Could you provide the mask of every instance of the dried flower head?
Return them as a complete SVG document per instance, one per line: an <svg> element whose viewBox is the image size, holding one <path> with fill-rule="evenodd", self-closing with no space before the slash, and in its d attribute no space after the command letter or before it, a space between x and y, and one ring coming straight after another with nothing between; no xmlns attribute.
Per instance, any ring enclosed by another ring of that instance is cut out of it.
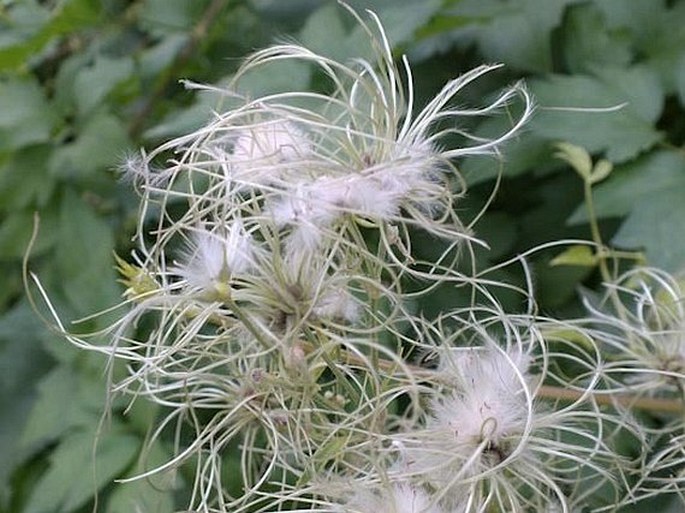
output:
<svg viewBox="0 0 685 513"><path fill-rule="evenodd" d="M639 267L619 276L615 282L607 284L608 294L616 298L618 311L600 308L586 301L586 305L592 315L591 321L597 329L594 336L603 347L609 360L605 370L608 386L623 390L627 389L649 395L676 395L681 398L685 395L685 292L682 281L666 272L653 268Z"/></svg>
<svg viewBox="0 0 685 513"><path fill-rule="evenodd" d="M465 511L540 511L556 507L565 512L582 503L588 491L602 485L610 487L621 481L620 470L625 463L602 436L604 432L614 428L614 420L590 402L592 391L599 381L599 354L585 354L583 358L555 352L555 363L562 366L565 358L584 369L581 375L569 380L549 368L550 351L542 334L529 317L505 316L496 313L491 319L465 322L463 327L437 347L440 360L438 371L443 387L435 388L431 395L424 427L398 435L404 465L398 476L421 483L434 491L435 496L448 505L466 504ZM551 383L580 391L576 400L565 405L543 405L539 395L544 383ZM460 339L472 340L473 346L452 345Z"/></svg>
<svg viewBox="0 0 685 513"><path fill-rule="evenodd" d="M445 357L438 373L425 373L407 362L407 354L420 345L425 323L413 313L402 283L407 274L414 278L412 298L444 281L462 280L455 266L457 249L473 239L453 208L465 187L454 160L465 155L495 153L531 116L532 100L520 82L482 108L456 108L456 98L464 88L498 66L481 66L451 81L420 110L415 104L412 71L405 56L398 67L380 21L372 12L370 25L345 5L369 38L375 58L342 63L294 44L277 45L249 56L226 90L199 85L229 98L231 107L215 115L205 126L123 163L142 195L135 266L119 264L128 286L134 289L143 276L145 291L132 290L124 312L107 333L112 339L106 346L69 336L75 344L125 361L128 372L111 390L156 402L165 412L149 437L150 443L168 434L178 442L173 458L148 473L164 471L193 459L197 472L188 509L202 511L256 511L294 499L313 504L327 492L313 484L315 477L343 476L353 480L366 473L375 486L388 458L387 444L403 426L419 429L407 435L410 477L422 476L420 483L392 481L390 487L350 501L348 509L374 509L396 513L440 512L445 493L454 489L472 498L480 478L491 480L493 493L513 494L506 506L520 503L520 493L512 491L530 470L534 484L553 489L552 495L563 496L554 479L535 467L545 451L536 436L553 418L535 408L535 382L528 374L532 351L488 344L470 356ZM327 93L293 90L254 97L237 93L248 74L288 60L315 68L330 84ZM462 119L495 114L518 100L519 114L500 136L490 141L467 134ZM448 249L433 262L417 262L412 254L411 230L422 230L445 241ZM240 451L241 494L232 497L222 482L223 455L230 446ZM439 380L451 371L458 380L448 393L424 376ZM419 424L424 393L432 395L427 424ZM551 451L577 454L555 439ZM500 470L507 468L520 478L512 485ZM487 381L489 373L497 373L499 381ZM563 410L554 419L571 417ZM136 329L144 318L148 329Z"/></svg>

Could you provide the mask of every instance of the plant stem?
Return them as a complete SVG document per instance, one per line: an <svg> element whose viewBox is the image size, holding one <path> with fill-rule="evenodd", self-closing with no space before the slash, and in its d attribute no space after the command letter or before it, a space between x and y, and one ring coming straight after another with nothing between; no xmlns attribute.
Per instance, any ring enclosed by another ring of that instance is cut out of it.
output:
<svg viewBox="0 0 685 513"><path fill-rule="evenodd" d="M598 247L596 254L598 261L598 265L603 281L607 284L612 282L613 278L606 261L609 253L603 241L599 227L595 210L592 191L592 185L589 179L584 179L584 196L586 207L588 211L589 220L592 239ZM617 295L614 290L610 290L609 294L613 306L620 318L625 321L624 308Z"/></svg>
<svg viewBox="0 0 685 513"><path fill-rule="evenodd" d="M642 397L631 394L622 394L620 395L599 393L601 394L593 394L593 400L602 405L615 406L619 405L634 409L645 410L653 412L670 413L683 413L685 406L682 401L675 399L671 399ZM559 399L569 401L574 401L578 399L583 395L582 391L547 385L543 385L539 387L537 396L548 399Z"/></svg>

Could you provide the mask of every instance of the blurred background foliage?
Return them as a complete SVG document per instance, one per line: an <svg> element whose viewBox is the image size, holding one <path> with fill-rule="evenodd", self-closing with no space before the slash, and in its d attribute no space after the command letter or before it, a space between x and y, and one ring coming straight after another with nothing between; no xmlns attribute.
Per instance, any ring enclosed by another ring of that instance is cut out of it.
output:
<svg viewBox="0 0 685 513"><path fill-rule="evenodd" d="M136 221L137 197L113 170L124 155L141 147L150 147L204 123L218 105L216 96L186 90L179 79L216 84L226 83L247 53L278 40L293 39L339 59L355 57L365 50L351 17L332 0L0 0L0 419L0 513L90 512L97 500L97 510L109 513L167 513L182 505L192 470L182 470L174 481L157 478L126 484L112 484L168 457L171 446L160 442L142 459L139 452L155 411L151 405L114 403L112 416L103 419L105 359L79 353L46 326L28 304L22 280L22 263L37 215L41 225L29 259L29 268L40 276L63 319L78 319L118 303L122 289L116 282L113 254L129 255ZM524 79L537 99L537 113L527 129L504 149L504 159L476 157L459 163L471 189L459 208L467 220L481 210L502 172L497 198L475 230L492 248L479 253L480 266L495 264L548 241L589 237L580 179L552 153L555 141L569 141L613 162L613 174L596 188L596 208L604 235L615 247L643 251L649 263L675 272L685 268L685 2L658 0L350 0L351 5L379 13L399 54L406 53L414 67L417 94L424 101L449 79L484 62L502 62L506 67L467 89L460 102L476 106L509 82ZM578 286L591 287L599 282L593 267L551 267L548 261L562 250L553 248L530 256L542 311L559 314L572 311ZM252 77L255 92L282 87L319 87L306 68L285 66L279 75ZM443 290L421 306L428 315L458 301ZM469 128L482 135L495 133L505 120L485 120ZM69 329L92 331L105 326L107 317L87 319ZM609 107L623 104L621 111L599 113L567 110L574 107ZM516 282L516 271L505 269L496 276Z"/></svg>

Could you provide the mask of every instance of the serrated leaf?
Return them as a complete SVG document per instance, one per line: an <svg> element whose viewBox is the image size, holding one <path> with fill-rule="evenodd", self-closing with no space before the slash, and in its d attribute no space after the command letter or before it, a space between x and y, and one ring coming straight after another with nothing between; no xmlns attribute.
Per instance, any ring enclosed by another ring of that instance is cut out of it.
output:
<svg viewBox="0 0 685 513"><path fill-rule="evenodd" d="M605 65L615 66L620 65L627 65L632 61L631 41L626 36L625 32L617 29L613 30L609 27L604 13L596 3L584 3L568 7L563 28L563 45L560 45L564 55L565 66L571 73L578 72L588 72Z"/></svg>
<svg viewBox="0 0 685 513"><path fill-rule="evenodd" d="M627 70L604 70L596 77L584 75L565 76L553 75L543 80L533 80L530 86L540 108L530 125L531 130L540 137L550 140L563 140L585 148L590 153L606 152L607 159L615 163L625 162L655 144L664 137L654 126L663 104L663 92L655 74L644 68L634 68ZM601 112L591 109L605 109L623 106L615 111Z"/></svg>
<svg viewBox="0 0 685 513"><path fill-rule="evenodd" d="M517 2L486 2L482 0L466 0L458 3L453 10L453 14L460 16L473 16L476 26L472 31L479 42L480 49L487 59L497 62L505 62L509 66L526 71L540 72L551 71L553 62L551 33L560 23L566 6L576 0L521 0Z"/></svg>
<svg viewBox="0 0 685 513"><path fill-rule="evenodd" d="M595 213L598 218L618 217L627 215L641 198L651 196L656 198L664 191L681 186L685 181L682 170L685 163L685 159L676 152L662 150L648 154L628 164L616 167L611 174L611 178L595 187L593 193ZM588 221L586 207L582 204L570 217L567 222L571 224L583 223Z"/></svg>
<svg viewBox="0 0 685 513"><path fill-rule="evenodd" d="M593 267L597 265L597 257L591 248L586 245L574 245L564 251L552 259L548 265L552 266L569 265L574 266Z"/></svg>
<svg viewBox="0 0 685 513"><path fill-rule="evenodd" d="M4 488L9 477L15 466L26 457L26 451L17 443L23 430L35 399L35 385L48 370L52 363L51 359L41 348L38 342L45 329L27 302L22 302L0 315L0 413L0 455L0 491Z"/></svg>
<svg viewBox="0 0 685 513"><path fill-rule="evenodd" d="M56 119L40 86L36 80L25 78L11 78L6 80L0 80L0 152L14 150L28 145L46 142L50 138Z"/></svg>
<svg viewBox="0 0 685 513"><path fill-rule="evenodd" d="M130 57L112 58L105 56L99 56L91 66L80 70L74 80L74 94L78 111L82 115L88 113L101 102L104 97L120 83L130 77L134 70L133 61Z"/></svg>
<svg viewBox="0 0 685 513"><path fill-rule="evenodd" d="M115 304L120 300L113 264L112 250L114 246L112 228L101 218L73 191L67 190L61 204L55 266L59 269L65 294L77 312L84 314L90 314Z"/></svg>
<svg viewBox="0 0 685 513"><path fill-rule="evenodd" d="M105 112L101 111L92 116L80 129L78 135L75 140L54 150L48 162L49 171L56 176L63 177L70 177L83 176L114 167L117 161L130 145L126 130L121 121L117 118Z"/></svg>
<svg viewBox="0 0 685 513"><path fill-rule="evenodd" d="M118 476L130 465L141 444L136 437L123 433L120 428L102 435L96 442L92 432L75 431L62 441L51 455L49 468L35 485L23 513L68 513L85 505L94 495L99 490Z"/></svg>
<svg viewBox="0 0 685 513"><path fill-rule="evenodd" d="M614 245L628 249L644 248L648 263L671 272L678 272L685 269L685 241L683 223L685 216L685 183L681 182L680 186L661 191L657 194L645 195L637 200L629 216L612 239Z"/></svg>
<svg viewBox="0 0 685 513"><path fill-rule="evenodd" d="M70 365L62 365L57 367L48 374L37 384L37 398L35 402L20 441L21 447L31 451L41 447L45 444L54 441L73 429L96 425L101 416L105 398L105 393L103 384L77 372Z"/></svg>
<svg viewBox="0 0 685 513"><path fill-rule="evenodd" d="M52 149L51 145L47 144L25 148L13 153L9 159L0 166L0 209L16 212L29 206L38 207L43 207L53 193L56 181L48 175L45 163Z"/></svg>
<svg viewBox="0 0 685 513"><path fill-rule="evenodd" d="M645 9L641 9L643 13L636 9L631 18L635 32L633 40L641 59L647 65L657 74L666 92L670 94L675 92L675 72L678 62L681 58L685 47L685 31L681 30L685 23L685 5L681 2L673 2L671 7L667 9L663 6L651 5ZM633 10L633 6L631 5L626 9Z"/></svg>
<svg viewBox="0 0 685 513"><path fill-rule="evenodd" d="M50 18L47 22L43 19L39 30L31 32L30 36L22 39L15 44L0 49L0 71L25 66L31 57L35 55L53 39L61 35L76 31L87 26L97 20L100 13L99 4L96 0L66 0L59 3L57 8L50 12Z"/></svg>

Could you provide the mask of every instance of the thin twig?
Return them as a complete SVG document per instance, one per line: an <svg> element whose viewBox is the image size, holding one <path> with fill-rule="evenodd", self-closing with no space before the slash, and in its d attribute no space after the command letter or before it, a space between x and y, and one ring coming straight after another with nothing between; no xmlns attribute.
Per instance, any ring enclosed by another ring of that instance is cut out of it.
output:
<svg viewBox="0 0 685 513"><path fill-rule="evenodd" d="M602 405L628 407L632 409L647 410L652 412L671 413L683 413L685 406L681 400L674 399L654 398L637 396L632 394L614 394L596 393L591 395L595 402ZM582 391L547 385L543 385L538 390L538 396L543 398L573 401L577 400L583 395Z"/></svg>

